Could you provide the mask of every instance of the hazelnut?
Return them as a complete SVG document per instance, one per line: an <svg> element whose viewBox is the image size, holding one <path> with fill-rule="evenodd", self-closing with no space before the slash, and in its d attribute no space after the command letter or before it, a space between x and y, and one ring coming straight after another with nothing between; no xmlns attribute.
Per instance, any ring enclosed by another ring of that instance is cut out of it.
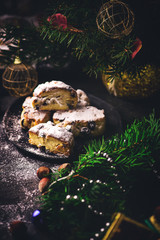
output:
<svg viewBox="0 0 160 240"><path fill-rule="evenodd" d="M40 192L43 193L46 191L50 183L50 179L47 177L45 177L41 179L38 186Z"/></svg>
<svg viewBox="0 0 160 240"><path fill-rule="evenodd" d="M59 172L63 170L64 170L68 172L71 170L71 164L69 163L63 163L63 164L59 166L58 170Z"/></svg>
<svg viewBox="0 0 160 240"><path fill-rule="evenodd" d="M47 176L52 172L51 169L45 166L41 166L37 171L37 175L39 179L41 179L45 177L49 177Z"/></svg>
<svg viewBox="0 0 160 240"><path fill-rule="evenodd" d="M19 220L15 220L11 222L10 225L9 231L10 231L13 236L17 238L25 236L27 231L27 227L26 227L25 223Z"/></svg>

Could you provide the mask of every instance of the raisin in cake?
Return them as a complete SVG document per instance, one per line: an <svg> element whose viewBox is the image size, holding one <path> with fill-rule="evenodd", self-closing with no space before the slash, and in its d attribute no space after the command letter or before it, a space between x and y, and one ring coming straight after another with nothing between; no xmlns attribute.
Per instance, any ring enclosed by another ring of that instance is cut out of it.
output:
<svg viewBox="0 0 160 240"><path fill-rule="evenodd" d="M53 114L53 121L54 123L59 125L60 126L65 127L68 125L72 125L72 129L73 133L75 136L82 135L86 135L88 134L94 136L98 136L103 134L105 129L105 119L104 110L100 110L95 107L91 106L87 106L79 108L73 110L65 111L58 111Z"/></svg>
<svg viewBox="0 0 160 240"><path fill-rule="evenodd" d="M70 86L61 81L54 81L54 80L50 82L46 82L42 84L39 84L35 89L33 93L33 98L34 96L32 103L33 107L39 110L66 110L71 109L76 107L78 98L77 97L77 92Z"/></svg>
<svg viewBox="0 0 160 240"><path fill-rule="evenodd" d="M33 145L36 145L38 148L45 147L45 150L51 152L55 154L61 154L67 156L69 156L71 153L73 147L74 141L73 134L66 129L67 128L62 128L56 125L55 125L50 121L46 122L48 123L42 123L35 126L29 129L29 143Z"/></svg>
<svg viewBox="0 0 160 240"><path fill-rule="evenodd" d="M23 110L22 110L20 123L22 128L27 129L28 129L40 123L44 123L49 121L51 118L51 112L47 111L37 110L33 108L32 103L32 97L27 97L24 102L22 106Z"/></svg>
<svg viewBox="0 0 160 240"><path fill-rule="evenodd" d="M90 103L89 99L87 95L83 90L79 89L77 89L76 92L77 92L78 102L76 108L90 105Z"/></svg>

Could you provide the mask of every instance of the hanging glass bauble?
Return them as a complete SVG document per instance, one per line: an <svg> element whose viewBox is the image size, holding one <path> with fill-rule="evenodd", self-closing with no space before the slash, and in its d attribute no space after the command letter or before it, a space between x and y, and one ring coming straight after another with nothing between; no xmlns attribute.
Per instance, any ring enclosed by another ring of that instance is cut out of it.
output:
<svg viewBox="0 0 160 240"><path fill-rule="evenodd" d="M97 25L99 30L106 35L106 36L114 39L121 38L121 37L129 35L129 34L132 30L134 25L134 15L133 13L125 3L120 1L115 0L111 0L103 4L98 13L96 20Z"/></svg>
<svg viewBox="0 0 160 240"><path fill-rule="evenodd" d="M105 86L109 92L118 97L137 98L149 97L150 96L159 90L160 90L160 68L154 65L147 64L144 66L139 67L139 71L136 72L138 73L129 73L125 72L121 73L121 77L120 75L116 75L115 77L112 77L108 74L102 74L102 80Z"/></svg>
<svg viewBox="0 0 160 240"><path fill-rule="evenodd" d="M38 81L38 75L36 70L31 66L24 64L20 61L19 57L16 57L16 58L13 64L10 64L5 70L2 76L2 83L4 88L7 89L7 90L11 96L19 97L26 96L32 93L32 92L37 85Z"/></svg>

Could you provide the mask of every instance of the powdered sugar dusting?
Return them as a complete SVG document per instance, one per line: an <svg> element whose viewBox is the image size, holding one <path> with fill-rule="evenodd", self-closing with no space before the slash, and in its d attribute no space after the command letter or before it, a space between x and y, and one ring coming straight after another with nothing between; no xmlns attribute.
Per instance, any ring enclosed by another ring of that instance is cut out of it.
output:
<svg viewBox="0 0 160 240"><path fill-rule="evenodd" d="M26 98L22 105L23 108L29 108L27 107L32 108L32 98L34 97L30 97L30 96Z"/></svg>
<svg viewBox="0 0 160 240"><path fill-rule="evenodd" d="M17 111L16 109L16 113L8 112L10 113L6 115L4 125L4 131L6 132L8 139L22 150L35 155L39 157L42 157L46 159L46 160L49 159L54 160L52 161L59 159L66 159L67 157L63 155L55 154L42 151L38 148L35 146L31 145L28 141L29 136L28 135L28 131L25 130L21 128L20 124L20 120L21 110L20 110L22 105L20 105L18 109L20 109ZM7 146L6 147L7 149Z"/></svg>
<svg viewBox="0 0 160 240"><path fill-rule="evenodd" d="M105 117L103 108L102 110L100 110L95 107L91 106L87 106L87 107L78 108L73 110L65 111L58 111L53 114L53 120L56 119L60 120L61 121L71 122L80 121L95 121L99 119L104 119Z"/></svg>
<svg viewBox="0 0 160 240"><path fill-rule="evenodd" d="M37 121L37 122L40 121L44 121L45 117L49 115L50 113L46 111L40 110L39 111L32 108L25 109L25 112L22 113L24 114L22 115L27 114L27 119L33 119ZM23 117L22 118L23 120Z"/></svg>
<svg viewBox="0 0 160 240"><path fill-rule="evenodd" d="M35 209L39 208L39 203L37 202L37 198L40 194L38 188L39 179L36 174L37 170L40 166L48 166L54 171L58 166L52 162L37 161L37 158L33 158L30 156L23 155L6 137L5 133L4 135L2 124L0 127L0 153L1 151L0 160L0 233L5 232L6 238L8 240L12 239L11 236L7 230L11 221L17 220L21 220L27 224L31 224L31 218L32 214ZM10 138L15 140L14 135Z"/></svg>
<svg viewBox="0 0 160 240"><path fill-rule="evenodd" d="M46 92L50 91L50 90L55 88L68 89L73 89L72 87L68 85L61 81L58 81L54 80L50 82L46 82L38 85L33 92L33 96L37 97L40 96L41 93L45 91Z"/></svg>
<svg viewBox="0 0 160 240"><path fill-rule="evenodd" d="M88 106L90 102L88 97L86 93L82 90L81 89L77 89L76 92L77 92L78 102L76 107L79 107Z"/></svg>
<svg viewBox="0 0 160 240"><path fill-rule="evenodd" d="M45 137L50 136L61 140L65 142L72 142L73 140L73 134L66 129L67 128L62 128L56 125L55 125L50 121L46 122L48 123L42 123L35 126L31 128L30 128L29 132L31 132L35 133L39 136L41 137Z"/></svg>
<svg viewBox="0 0 160 240"><path fill-rule="evenodd" d="M38 110L34 109L32 105L33 97L27 97L24 102L22 106L24 109L22 117L23 120L24 115L27 114L26 118L29 119L34 119L38 122L39 121L43 121L46 116L51 114L50 113L49 111Z"/></svg>

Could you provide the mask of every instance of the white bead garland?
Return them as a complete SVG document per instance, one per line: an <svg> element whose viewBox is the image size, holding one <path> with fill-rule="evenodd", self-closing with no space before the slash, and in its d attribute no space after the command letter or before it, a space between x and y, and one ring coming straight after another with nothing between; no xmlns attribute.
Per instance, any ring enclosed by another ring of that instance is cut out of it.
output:
<svg viewBox="0 0 160 240"><path fill-rule="evenodd" d="M100 212L94 209L93 209L92 205L89 204L87 207L88 207L88 209L92 210L94 214L95 213L97 215L101 215L99 216L103 215L103 212L100 211ZM67 195L66 198L66 200L70 200L74 199L75 200L79 199L78 195L70 196L72 195ZM86 199L84 199L79 200L83 203L87 202L84 200ZM63 206L60 209L61 211L65 209L64 208ZM60 202L62 203L62 206L64 204L64 201ZM98 182L99 184L99 181Z"/></svg>
<svg viewBox="0 0 160 240"><path fill-rule="evenodd" d="M75 199L78 199L78 196L76 195L72 197Z"/></svg>
<svg viewBox="0 0 160 240"><path fill-rule="evenodd" d="M83 183L81 187L77 188L77 190L78 192L84 189L87 185L87 183L91 184L101 184L105 186L109 185L105 182L102 182L102 181L98 179L96 180L91 179L86 183ZM114 162L108 154L103 152L99 150L96 154L96 152L93 153L96 155L101 155L106 158L107 162L111 163L110 169L111 168L113 168L111 169L116 170L115 166L111 164ZM94 235L97 239L100 235L100 234L104 232L106 228L108 228L110 224L111 223L107 222L105 223L105 227L101 227L101 229ZM80 203L85 203L86 201L85 199L81 199L76 195L72 196L68 194L66 197L66 200L73 200L71 199L78 200L78 199L82 202ZM100 212L93 208L91 204L90 203L87 207L95 214L100 216L104 215L103 212L100 211ZM113 175L115 178L116 183L118 184L120 189L124 192L125 192L125 188L124 190L122 186L121 186L119 178L118 180L118 175L116 171L116 173L113 173ZM64 209L64 205L63 207L64 201L61 201L62 205L60 209L62 212ZM94 238L90 238L90 240L94 240ZM109 189L112 190L112 187ZM116 139L115 140L116 142Z"/></svg>
<svg viewBox="0 0 160 240"><path fill-rule="evenodd" d="M101 151L99 151L98 150L97 155L101 155L106 158L107 161L111 163L113 163L113 159L112 161L111 156L110 158L108 154ZM118 174L117 173L113 173L113 176L117 177L116 178L116 183L121 186L118 187L124 192L127 190L124 189L123 188L120 184L120 180L118 178L117 180ZM114 169L115 170L116 170L115 166L111 165L110 168ZM117 141L117 139L114 139L114 141ZM109 189L112 190L112 188Z"/></svg>
<svg viewBox="0 0 160 240"><path fill-rule="evenodd" d="M66 199L70 199L71 197L71 195L67 195L66 198Z"/></svg>
<svg viewBox="0 0 160 240"><path fill-rule="evenodd" d="M107 161L111 163L114 161L109 157L110 156L106 153L104 153L100 151L99 152L98 150L97 155L101 155L106 158ZM113 173L113 175L116 179L116 183L120 185L119 188L122 189L123 192L127 191L124 189L123 188L120 184L120 180L116 178L118 177L118 174L117 173ZM108 222L106 222L105 227L109 227L110 223ZM96 238L99 237L100 234L99 233L95 233L95 236ZM104 232L105 230L105 228L101 228L100 231L100 232ZM115 166L111 165L110 167L115 170L116 170ZM101 183L101 182L100 180L96 180L96 183ZM100 212L99 211L99 215L101 215L104 213ZM98 213L95 209L94 212L96 214ZM102 184L106 185L108 184L103 182ZM90 240L94 240L94 238L90 238ZM117 141L117 139L114 139L114 141ZM112 188L109 189L112 190ZM90 181L92 181L91 179Z"/></svg>
<svg viewBox="0 0 160 240"><path fill-rule="evenodd" d="M99 233L95 233L94 237L95 236L97 239L99 237L101 233L103 233L106 229L107 228L111 225L110 224L109 222L106 222L105 227L104 227L100 229ZM94 240L93 236L91 239L90 237L90 240Z"/></svg>
<svg viewBox="0 0 160 240"><path fill-rule="evenodd" d="M110 224L108 221L106 224L107 228Z"/></svg>

